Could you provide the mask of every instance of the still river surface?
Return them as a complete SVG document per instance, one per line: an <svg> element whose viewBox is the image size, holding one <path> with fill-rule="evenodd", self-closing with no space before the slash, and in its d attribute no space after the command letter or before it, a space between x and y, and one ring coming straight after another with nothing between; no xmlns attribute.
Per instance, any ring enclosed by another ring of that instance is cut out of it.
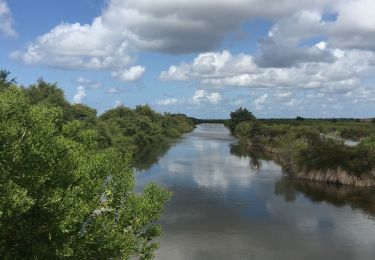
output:
<svg viewBox="0 0 375 260"><path fill-rule="evenodd" d="M158 160L139 171L137 178L137 190L150 181L157 183L173 192L173 197L168 203L160 222L163 228L163 235L159 238L161 246L155 258L164 260L195 259L209 260L234 259L290 260L297 259L351 259L356 260L375 259L375 189L355 189L351 187L330 185L322 183L291 180L284 175L280 166L273 161L256 153L249 153L240 145L236 139L230 136L227 129L222 124L201 124L192 132L162 151Z"/></svg>

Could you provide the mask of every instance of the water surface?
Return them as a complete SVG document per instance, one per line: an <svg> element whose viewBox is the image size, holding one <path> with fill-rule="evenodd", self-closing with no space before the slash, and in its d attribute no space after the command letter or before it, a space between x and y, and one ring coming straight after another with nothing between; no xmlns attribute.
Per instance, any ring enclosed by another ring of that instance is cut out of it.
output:
<svg viewBox="0 0 375 260"><path fill-rule="evenodd" d="M279 260L304 259L375 259L375 191L371 189L356 189L345 186L337 186L314 182L295 181L283 176L281 166L258 153L249 153L231 136L222 124L200 124L193 132L186 135L178 142L173 143L169 150L164 149L161 158L154 156L158 161L148 168L143 166L137 176L137 185L138 189L152 180L174 192L173 198L168 204L160 222L163 228L163 234L160 239L161 246L156 258L164 260L195 259L209 260L214 259L275 259Z"/></svg>

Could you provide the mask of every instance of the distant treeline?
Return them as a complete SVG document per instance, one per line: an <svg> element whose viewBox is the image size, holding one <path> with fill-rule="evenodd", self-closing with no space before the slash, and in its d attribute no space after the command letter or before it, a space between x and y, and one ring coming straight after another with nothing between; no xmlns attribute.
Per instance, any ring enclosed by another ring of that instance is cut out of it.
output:
<svg viewBox="0 0 375 260"><path fill-rule="evenodd" d="M375 123L375 118L360 118L362 119L356 118L304 118L300 116L295 117L297 118L258 118L258 122L259 121L267 123L284 124L306 124L310 123L315 124L320 122L325 123L334 123L357 122L370 122ZM198 118L190 117L194 124L209 123L216 123L225 124L231 119L202 119Z"/></svg>
<svg viewBox="0 0 375 260"><path fill-rule="evenodd" d="M193 122L183 114L156 113L147 105L138 106L134 109L121 106L108 110L98 117L96 110L82 104L71 104L65 99L63 91L55 85L41 79L27 88L17 86L15 79L11 79L8 71L1 70L0 75L0 259L129 259L133 257L140 259L150 259L158 245L153 239L159 235L161 231L157 223L165 203L170 198L170 193L154 184L147 185L142 193L134 192L133 154L142 150L150 144L157 143L172 137L178 137L194 128Z"/></svg>
<svg viewBox="0 0 375 260"><path fill-rule="evenodd" d="M195 125L205 123L211 123L224 124L229 120L227 119L200 119L192 117L190 117L190 118Z"/></svg>
<svg viewBox="0 0 375 260"><path fill-rule="evenodd" d="M259 118L258 120L263 121L270 123L294 123L304 121L304 123L309 122L315 123L318 122L328 122L332 123L343 122L375 122L374 118L304 118L300 116L295 117L297 118L271 118L263 119Z"/></svg>

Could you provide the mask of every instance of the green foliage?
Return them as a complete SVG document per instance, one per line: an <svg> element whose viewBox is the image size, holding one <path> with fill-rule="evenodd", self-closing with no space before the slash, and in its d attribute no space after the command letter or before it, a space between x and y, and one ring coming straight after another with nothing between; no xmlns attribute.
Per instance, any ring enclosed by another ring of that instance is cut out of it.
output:
<svg viewBox="0 0 375 260"><path fill-rule="evenodd" d="M328 138L326 139L320 139L317 141L309 142L309 146L305 149L302 149L300 155L300 167L307 169L321 170L334 169L340 168L352 174L358 175L365 174L375 168L375 153L364 146L350 147L344 145L339 141Z"/></svg>
<svg viewBox="0 0 375 260"><path fill-rule="evenodd" d="M11 74L9 71L5 70L0 70L0 91L4 90L9 87L17 83L15 78L11 78L10 80L9 75Z"/></svg>
<svg viewBox="0 0 375 260"><path fill-rule="evenodd" d="M61 258L84 259L127 259L134 255L142 259L149 259L158 245L152 239L160 234L160 228L155 224L170 194L153 184L147 186L142 194L135 194L134 189L134 177L130 157L125 151L121 152L113 148L102 149L100 143L100 132L87 126L86 118L95 118L95 112L85 107L74 107L76 120L65 121L63 109L67 107L62 93L53 85L38 81L38 85L24 91L16 87L10 87L0 93L0 259L57 259ZM141 122L151 123L151 119L141 118Z"/></svg>
<svg viewBox="0 0 375 260"><path fill-rule="evenodd" d="M71 106L71 108L73 119L80 120L88 120L92 121L96 119L97 113L98 112L94 109L87 106L83 104L75 104Z"/></svg>
<svg viewBox="0 0 375 260"><path fill-rule="evenodd" d="M236 126L240 123L246 121L250 121L255 120L255 116L245 108L242 108L242 107L238 109L230 114L230 119L227 124L231 132L234 133Z"/></svg>
<svg viewBox="0 0 375 260"><path fill-rule="evenodd" d="M243 121L236 125L234 130L234 134L237 136L245 138L254 138L259 132L263 126L257 121L255 120L251 120L253 121Z"/></svg>
<svg viewBox="0 0 375 260"><path fill-rule="evenodd" d="M234 134L243 139L248 139L252 145L261 148L274 154L279 162L283 165L285 169L291 172L297 172L303 170L331 170L342 169L349 173L357 176L363 174L368 174L375 169L375 136L374 138L375 127L370 122L358 122L354 119L346 120L335 120L334 123L329 120L292 120L284 119L276 120L273 119L269 120L244 121L236 124ZM341 138L357 140L362 140L358 146L352 147L346 146Z"/></svg>
<svg viewBox="0 0 375 260"><path fill-rule="evenodd" d="M298 121L304 121L304 118L300 116L297 116L296 119Z"/></svg>
<svg viewBox="0 0 375 260"><path fill-rule="evenodd" d="M0 77L0 249L0 259L58 259L62 258L83 259L128 259L132 256L136 256L140 259L150 259L158 245L152 240L161 233L160 227L155 224L171 194L153 184L146 186L143 193L137 195L134 191L133 157L132 152L141 151L150 144L155 144L172 137L177 137L193 129L193 122L183 114L159 114L146 105L138 106L134 109L123 107L112 109L97 117L96 110L82 104L71 105L65 98L63 91L54 84L48 83L41 79L35 84L27 88L17 88L14 79L9 80L9 72L1 70ZM158 160L154 156L148 160Z"/></svg>
<svg viewBox="0 0 375 260"><path fill-rule="evenodd" d="M73 118L71 107L70 103L65 99L64 92L58 88L56 83L53 84L45 82L41 77L37 82L37 83L27 88L24 88L24 91L29 100L31 104L42 104L51 107L58 107L62 109L63 113L63 118L65 121L72 120Z"/></svg>
<svg viewBox="0 0 375 260"><path fill-rule="evenodd" d="M100 116L98 126L102 135L107 137L102 144L109 143L121 151L128 150L138 152L147 145L163 141L169 138L178 137L182 134L191 131L193 128L193 122L184 115L178 114L166 114L162 115L154 111L148 106L137 106L134 110L120 105L119 107L109 110Z"/></svg>

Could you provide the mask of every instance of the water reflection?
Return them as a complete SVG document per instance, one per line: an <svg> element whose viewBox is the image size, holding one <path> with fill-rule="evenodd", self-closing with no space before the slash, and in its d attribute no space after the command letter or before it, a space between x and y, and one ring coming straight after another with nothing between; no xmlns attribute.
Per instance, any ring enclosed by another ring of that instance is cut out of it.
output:
<svg viewBox="0 0 375 260"><path fill-rule="evenodd" d="M160 240L161 246L156 258L165 260L172 259L282 259L372 259L375 254L375 222L362 212L373 212L371 193L356 193L328 188L320 188L294 183L283 177L281 167L258 152L250 153L234 139L222 125L198 125L193 133L188 134L147 170L141 170L137 178L137 188L142 190L143 184L154 181L174 192L174 196L168 204L161 221L164 233Z"/></svg>
<svg viewBox="0 0 375 260"><path fill-rule="evenodd" d="M258 169L261 168L261 159L266 160L269 158L261 151L259 150L250 150L245 142L238 142L240 143L232 144L230 147L230 154L234 155L241 158L249 158L249 166L254 169Z"/></svg>
<svg viewBox="0 0 375 260"><path fill-rule="evenodd" d="M287 202L294 202L298 195L302 194L314 202L324 202L329 203L338 207L342 207L348 205L353 209L359 209L372 216L375 217L375 188L361 188L344 185L338 185L309 181L297 180L285 177L275 183L275 194L282 196Z"/></svg>
<svg viewBox="0 0 375 260"><path fill-rule="evenodd" d="M133 166L139 171L143 171L149 169L153 164L157 163L159 159L165 155L171 147L172 146L176 144L179 140L177 139L175 140L170 140L162 142L155 143L151 145L149 145L145 147L137 153L133 160Z"/></svg>

